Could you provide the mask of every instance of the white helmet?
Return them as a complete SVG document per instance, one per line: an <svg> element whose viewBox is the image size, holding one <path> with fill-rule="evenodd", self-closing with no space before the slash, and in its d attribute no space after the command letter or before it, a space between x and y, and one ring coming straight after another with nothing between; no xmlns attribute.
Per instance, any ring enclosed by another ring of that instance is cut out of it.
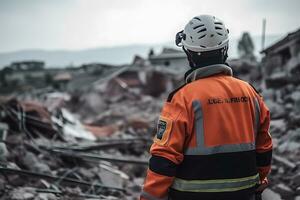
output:
<svg viewBox="0 0 300 200"><path fill-rule="evenodd" d="M229 32L222 21L215 17L210 15L201 15L193 18L189 22L185 27L183 31L177 33L176 38L176 42L177 46L182 46L186 49L196 52L202 52L215 50L220 49L224 47L228 48L228 34Z"/></svg>

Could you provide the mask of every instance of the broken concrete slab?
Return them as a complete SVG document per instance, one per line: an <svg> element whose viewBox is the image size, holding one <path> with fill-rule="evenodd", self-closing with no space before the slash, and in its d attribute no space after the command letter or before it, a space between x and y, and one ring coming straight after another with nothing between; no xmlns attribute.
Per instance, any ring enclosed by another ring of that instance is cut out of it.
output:
<svg viewBox="0 0 300 200"><path fill-rule="evenodd" d="M282 200L281 196L277 193L276 194L273 190L269 189L266 189L262 194L262 199L265 200Z"/></svg>
<svg viewBox="0 0 300 200"><path fill-rule="evenodd" d="M282 183L278 184L274 187L274 190L280 194L283 198L287 198L288 199L294 196L294 193L292 189L288 186Z"/></svg>

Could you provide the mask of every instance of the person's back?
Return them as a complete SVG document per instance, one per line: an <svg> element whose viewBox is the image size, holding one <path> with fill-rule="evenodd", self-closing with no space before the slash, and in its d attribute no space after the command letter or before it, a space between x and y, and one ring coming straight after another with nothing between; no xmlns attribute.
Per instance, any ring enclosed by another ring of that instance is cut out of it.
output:
<svg viewBox="0 0 300 200"><path fill-rule="evenodd" d="M179 200L196 200L200 199L209 200L216 200L253 199L256 187L260 182L264 181L270 169L270 163L272 152L272 145L271 138L268 132L269 126L269 112L260 96L248 83L233 77L231 68L225 64L227 53L227 42L220 46L220 51L214 49L208 53L199 53L184 48L192 68L185 75L185 84L170 94L161 112L157 133L150 151L152 155L141 199L154 200L166 199ZM213 16L200 16L193 18L189 24L197 28L202 25L192 24L197 21L209 23L215 23ZM180 34L187 34L181 38L191 37L188 34L189 27ZM220 39L225 42L226 37ZM187 48L192 46L186 43Z"/></svg>

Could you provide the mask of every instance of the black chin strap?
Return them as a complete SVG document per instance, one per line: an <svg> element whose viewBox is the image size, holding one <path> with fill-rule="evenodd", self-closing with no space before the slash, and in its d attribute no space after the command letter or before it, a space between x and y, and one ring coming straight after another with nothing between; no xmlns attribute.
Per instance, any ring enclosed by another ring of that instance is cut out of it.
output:
<svg viewBox="0 0 300 200"><path fill-rule="evenodd" d="M228 57L228 46L226 46L222 49L223 59L224 64L225 62Z"/></svg>

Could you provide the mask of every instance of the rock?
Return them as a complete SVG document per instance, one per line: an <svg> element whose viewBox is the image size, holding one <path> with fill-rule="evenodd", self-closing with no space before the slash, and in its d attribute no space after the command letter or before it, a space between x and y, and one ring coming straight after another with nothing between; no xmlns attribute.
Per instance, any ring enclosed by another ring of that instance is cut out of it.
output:
<svg viewBox="0 0 300 200"><path fill-rule="evenodd" d="M292 93L291 98L294 102L300 100L300 91L296 91Z"/></svg>
<svg viewBox="0 0 300 200"><path fill-rule="evenodd" d="M0 142L0 162L3 161L5 162L7 157L9 153L7 149L6 144L2 142ZM5 123L0 122L0 139L2 140L6 140L7 135L8 125Z"/></svg>
<svg viewBox="0 0 300 200"><path fill-rule="evenodd" d="M84 177L90 180L93 179L93 178L95 175L92 170L88 169L90 170L84 168L80 168L78 172Z"/></svg>
<svg viewBox="0 0 300 200"><path fill-rule="evenodd" d="M276 193L270 189L266 189L262 194L262 199L265 200L282 200L281 196L277 193Z"/></svg>
<svg viewBox="0 0 300 200"><path fill-rule="evenodd" d="M277 119L284 118L286 114L285 111L284 106L281 105L273 101L267 100L265 102L269 108L270 110L272 120L273 119Z"/></svg>
<svg viewBox="0 0 300 200"><path fill-rule="evenodd" d="M30 152L25 152L25 156L24 157L20 157L21 160L24 165L25 166L30 170L34 172L44 173L51 174L51 170L48 165L47 165L40 161L40 159L34 154Z"/></svg>
<svg viewBox="0 0 300 200"><path fill-rule="evenodd" d="M59 199L56 195L49 193L51 194L45 193L39 193L35 198L34 200L59 200Z"/></svg>
<svg viewBox="0 0 300 200"><path fill-rule="evenodd" d="M293 197L294 193L292 189L288 186L282 183L278 184L277 184L274 189L277 192L284 198L288 198L286 199Z"/></svg>
<svg viewBox="0 0 300 200"><path fill-rule="evenodd" d="M119 187L121 188L123 186L124 182L124 180L119 173L116 173L114 169L110 166L102 164L98 165L101 167L100 173L98 174L101 180L104 184L108 186Z"/></svg>
<svg viewBox="0 0 300 200"><path fill-rule="evenodd" d="M278 145L278 149L280 153L287 152L292 152L299 149L300 147L300 136L299 134L300 128L299 128L295 130L289 130L286 135L285 135L281 137Z"/></svg>
<svg viewBox="0 0 300 200"><path fill-rule="evenodd" d="M272 136L276 135L277 136L282 136L283 134L284 132L285 134L286 128L286 123L284 119L275 119L277 120L272 120L270 124L270 132L272 135Z"/></svg>
<svg viewBox="0 0 300 200"><path fill-rule="evenodd" d="M300 200L300 196L297 196L297 198L296 196L294 200Z"/></svg>
<svg viewBox="0 0 300 200"><path fill-rule="evenodd" d="M300 114L295 114L297 113L293 112L291 113L290 113L287 119L288 123L288 127L291 128L299 128L300 126Z"/></svg>
<svg viewBox="0 0 300 200"><path fill-rule="evenodd" d="M288 167L292 169L295 169L297 166L295 163L289 160L285 157L276 155L273 155L273 160L285 166L286 167ZM283 171L284 173L284 170Z"/></svg>
<svg viewBox="0 0 300 200"><path fill-rule="evenodd" d="M30 190L32 189L26 188L16 188L18 189L14 189L12 193L11 200L33 200L35 196L35 195L33 191Z"/></svg>
<svg viewBox="0 0 300 200"><path fill-rule="evenodd" d="M5 143L0 142L0 162L3 161L5 162L7 157L9 154L9 153L6 147Z"/></svg>
<svg viewBox="0 0 300 200"><path fill-rule="evenodd" d="M299 114L300 112L300 99L296 100L294 104L294 108L295 112Z"/></svg>
<svg viewBox="0 0 300 200"><path fill-rule="evenodd" d="M297 187L295 191L297 195L300 195L300 187Z"/></svg>
<svg viewBox="0 0 300 200"><path fill-rule="evenodd" d="M5 192L6 187L6 183L5 179L3 175L0 175L0 196L2 196L6 191Z"/></svg>
<svg viewBox="0 0 300 200"><path fill-rule="evenodd" d="M284 152L292 152L299 149L300 147L300 143L298 142L291 141L287 141L280 145L278 147L279 152L283 153Z"/></svg>
<svg viewBox="0 0 300 200"><path fill-rule="evenodd" d="M294 185L295 183L295 186L299 187L300 185L300 173L296 174L294 177L293 175L292 181Z"/></svg>

